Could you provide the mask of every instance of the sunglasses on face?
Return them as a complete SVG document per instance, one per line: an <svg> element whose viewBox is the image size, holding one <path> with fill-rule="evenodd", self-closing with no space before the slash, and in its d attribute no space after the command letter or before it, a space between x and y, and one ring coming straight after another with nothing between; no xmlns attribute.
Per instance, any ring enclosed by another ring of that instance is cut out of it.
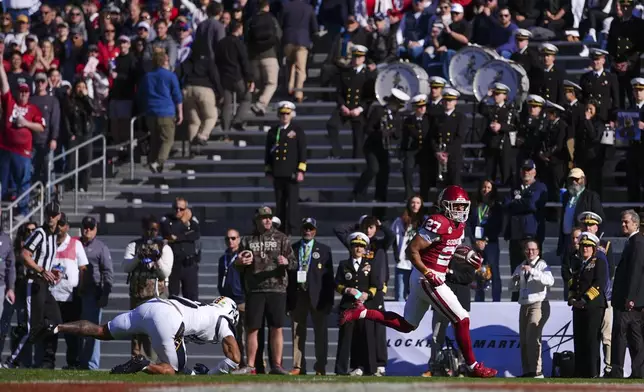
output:
<svg viewBox="0 0 644 392"><path fill-rule="evenodd" d="M86 226L82 228L83 231L92 230L93 230L97 227L95 226Z"/></svg>
<svg viewBox="0 0 644 392"><path fill-rule="evenodd" d="M105 30L105 33L115 33L115 30Z"/></svg>
<svg viewBox="0 0 644 392"><path fill-rule="evenodd" d="M175 206L174 209L176 211L185 211L186 209L186 207L181 207Z"/></svg>
<svg viewBox="0 0 644 392"><path fill-rule="evenodd" d="M510 16L510 14L499 14L499 17L504 18L509 18Z"/></svg>
<svg viewBox="0 0 644 392"><path fill-rule="evenodd" d="M75 16L81 16L81 13L75 12L77 13L71 13L71 16L77 17Z"/></svg>
<svg viewBox="0 0 644 392"><path fill-rule="evenodd" d="M225 240L228 241L234 241L238 239L238 237L227 237L229 236L225 237Z"/></svg>

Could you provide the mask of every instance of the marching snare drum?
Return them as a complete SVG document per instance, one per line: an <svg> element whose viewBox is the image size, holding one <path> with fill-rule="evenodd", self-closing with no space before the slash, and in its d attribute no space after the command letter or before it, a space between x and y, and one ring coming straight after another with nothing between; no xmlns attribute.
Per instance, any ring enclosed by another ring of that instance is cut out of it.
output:
<svg viewBox="0 0 644 392"><path fill-rule="evenodd" d="M392 88L400 89L411 97L420 94L429 94L429 89L428 76L425 70L421 67L412 63L403 63L401 62L388 65L379 71L375 83L375 91L377 100L383 105L386 103L384 99L390 95Z"/></svg>
<svg viewBox="0 0 644 392"><path fill-rule="evenodd" d="M523 101L529 89L529 80L525 71L522 66L512 61L501 59L495 59L484 64L476 73L474 79L474 94L477 100L480 101L486 98L489 90L493 84L499 82L508 86L511 90L508 96L508 102L513 102L520 105Z"/></svg>
<svg viewBox="0 0 644 392"><path fill-rule="evenodd" d="M470 96L475 95L474 88L474 80L476 72L486 63L492 60L502 58L492 49L475 45L471 45L461 49L453 56L449 65L449 76L450 82L461 94Z"/></svg>

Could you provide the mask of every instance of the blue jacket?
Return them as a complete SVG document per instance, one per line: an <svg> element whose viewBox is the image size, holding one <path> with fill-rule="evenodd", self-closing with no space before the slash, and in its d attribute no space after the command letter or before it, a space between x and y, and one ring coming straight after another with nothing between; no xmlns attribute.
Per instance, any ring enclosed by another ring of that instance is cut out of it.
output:
<svg viewBox="0 0 644 392"><path fill-rule="evenodd" d="M314 9L309 3L302 0L292 0L284 4L281 16L281 26L283 31L282 40L282 44L291 44L308 48L313 44L311 38L318 30L318 25Z"/></svg>
<svg viewBox="0 0 644 392"><path fill-rule="evenodd" d="M545 218L544 211L548 196L546 185L537 180L526 189L522 191L520 187L515 187L505 201L504 204L508 214L508 223L506 227L505 236L505 240L521 240L528 237L535 238L539 241L543 241L545 234Z"/></svg>
<svg viewBox="0 0 644 392"><path fill-rule="evenodd" d="M228 297L234 300L238 304L245 303L245 296L240 273L233 265L234 261L233 259L236 255L231 255L227 252L219 258L218 269L218 290L220 295Z"/></svg>
<svg viewBox="0 0 644 392"><path fill-rule="evenodd" d="M430 14L426 12L421 12L420 16L416 20L414 10L409 10L403 17L400 28L402 29L404 40L404 45L406 45L410 42L424 40L424 47L428 46L430 43L428 32L431 32L431 26L428 25L431 18Z"/></svg>
<svg viewBox="0 0 644 392"><path fill-rule="evenodd" d="M172 72L164 68L160 67L152 71L145 74L141 80L138 92L138 99L145 114L160 117L176 117L176 110L175 106L182 103L182 95L177 76Z"/></svg>

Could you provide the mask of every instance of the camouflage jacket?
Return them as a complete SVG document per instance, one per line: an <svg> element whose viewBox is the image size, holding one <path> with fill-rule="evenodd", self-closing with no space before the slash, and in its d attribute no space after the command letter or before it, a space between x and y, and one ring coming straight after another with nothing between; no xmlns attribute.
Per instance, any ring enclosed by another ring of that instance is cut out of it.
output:
<svg viewBox="0 0 644 392"><path fill-rule="evenodd" d="M242 274L246 293L259 292L278 292L285 293L287 288L288 280L287 270L293 270L297 268L297 261L293 252L288 236L274 229L272 229L261 234L255 233L249 236L243 237L240 246L240 251L247 250L252 251L254 256L253 263L247 266L236 266ZM277 258L281 255L288 259L289 264L285 266L278 265Z"/></svg>

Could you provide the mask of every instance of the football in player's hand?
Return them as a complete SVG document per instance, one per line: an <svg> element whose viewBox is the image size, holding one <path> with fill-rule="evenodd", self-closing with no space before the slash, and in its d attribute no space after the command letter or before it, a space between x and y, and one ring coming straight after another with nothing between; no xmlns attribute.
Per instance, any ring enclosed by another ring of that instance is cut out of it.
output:
<svg viewBox="0 0 644 392"><path fill-rule="evenodd" d="M456 248L453 257L456 261L462 262L466 262L468 256L473 249L469 246L465 245L461 245Z"/></svg>

